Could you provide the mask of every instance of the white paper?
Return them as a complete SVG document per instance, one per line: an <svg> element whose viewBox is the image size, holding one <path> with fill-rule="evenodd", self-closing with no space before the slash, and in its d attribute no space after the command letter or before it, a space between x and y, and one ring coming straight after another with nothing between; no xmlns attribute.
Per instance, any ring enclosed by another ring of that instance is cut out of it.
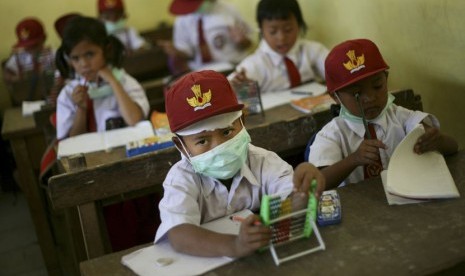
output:
<svg viewBox="0 0 465 276"><path fill-rule="evenodd" d="M228 62L212 62L203 65L195 70L197 71L208 70L212 70L218 72L226 72L234 70L234 65Z"/></svg>
<svg viewBox="0 0 465 276"><path fill-rule="evenodd" d="M149 137L154 136L154 131L150 121L142 121L132 127L128 127L100 132L87 133L67 138L59 142L58 147L58 152L57 157L59 158L75 154L92 152L105 150L106 151L110 150L115 147L122 146L132 141L141 140Z"/></svg>
<svg viewBox="0 0 465 276"><path fill-rule="evenodd" d="M388 193L399 196L412 199L456 198L460 196L443 156L438 152L429 152L418 155L414 152L413 148L417 140L424 132L424 129L420 124L406 136L396 148L390 160L387 173L385 185Z"/></svg>
<svg viewBox="0 0 465 276"><path fill-rule="evenodd" d="M32 115L35 112L40 110L42 106L46 104L46 102L45 100L42 100L38 101L23 101L22 104L22 115L23 117Z"/></svg>
<svg viewBox="0 0 465 276"><path fill-rule="evenodd" d="M292 99L293 100L299 99L310 96L309 94L295 94L291 91L308 92L312 92L312 96L317 96L322 94L326 92L326 86L316 82L310 82L294 88L288 90L278 91L271 91L267 92L265 91L261 91L261 98L264 110L270 109L277 106L290 103Z"/></svg>
<svg viewBox="0 0 465 276"><path fill-rule="evenodd" d="M121 260L122 264L128 267L139 276L157 276L198 275L233 261L234 259L227 257L218 257L212 258L191 256L174 251L166 238L158 243L141 249L127 255L123 256ZM239 234L240 222L232 221L228 216L202 225L202 227L217 232L229 234ZM159 258L170 258L173 262L166 266L160 266L155 263ZM250 210L244 210L234 214L245 218L252 213Z"/></svg>
<svg viewBox="0 0 465 276"><path fill-rule="evenodd" d="M388 192L388 190L386 186L387 180L387 170L383 170L381 173L381 177L383 185L387 200L389 205L402 205L406 204L417 203L425 202L428 200L421 200L411 199L394 195Z"/></svg>

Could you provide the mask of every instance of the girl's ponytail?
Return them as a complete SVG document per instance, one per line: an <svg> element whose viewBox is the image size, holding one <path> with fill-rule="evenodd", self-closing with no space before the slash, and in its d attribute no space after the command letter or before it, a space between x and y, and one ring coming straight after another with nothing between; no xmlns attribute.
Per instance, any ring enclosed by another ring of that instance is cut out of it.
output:
<svg viewBox="0 0 465 276"><path fill-rule="evenodd" d="M71 69L69 65L69 63L66 57L66 55L64 51L63 46L60 46L56 52L55 57L55 63L56 67L60 73L60 75L64 78L69 78L73 76L74 74Z"/></svg>

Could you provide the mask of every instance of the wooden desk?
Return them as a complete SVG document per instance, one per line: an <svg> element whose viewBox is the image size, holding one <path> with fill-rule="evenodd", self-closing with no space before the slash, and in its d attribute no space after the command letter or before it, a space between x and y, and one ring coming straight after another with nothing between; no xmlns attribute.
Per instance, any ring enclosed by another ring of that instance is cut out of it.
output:
<svg viewBox="0 0 465 276"><path fill-rule="evenodd" d="M426 203L396 206L388 206L380 178L378 178L338 189L341 200L343 218L341 224L319 228L327 249L283 264L279 267L275 266L270 253L256 253L251 256L240 259L205 274L210 275L279 275L283 274L294 275L416 275L437 274L458 275L465 270L465 151L461 150L458 154L445 158L461 195L460 199L442 200ZM82 276L104 275L125 276L134 274L120 263L121 257L142 247L138 246L130 249L83 262L80 266Z"/></svg>
<svg viewBox="0 0 465 276"><path fill-rule="evenodd" d="M111 252L105 242L105 231L100 218L99 202L116 197L120 199L134 194L146 193L160 188L166 174L172 165L180 159L180 155L175 147L126 159L123 147L116 149L109 153L96 153L86 154L87 169L75 172L69 172L54 176L49 179L48 193L54 208L60 209L77 207L80 214L85 251L88 259L100 256ZM257 116L251 116L246 118L246 125L252 138L253 144L279 153L284 156L298 152L303 154L304 148L310 136L331 118L328 111L312 116L296 110L288 104L265 111L265 117Z"/></svg>
<svg viewBox="0 0 465 276"><path fill-rule="evenodd" d="M21 112L21 108L13 108L5 110L4 117L4 121L2 129L2 134L3 138L10 141L17 167L19 178L19 185L27 200L32 219L34 224L38 240L47 269L50 275L58 274L59 268L58 260L55 251L54 241L47 216L46 207L46 198L44 193L39 186L38 180L40 161L46 145L42 130L36 127L33 116L23 117Z"/></svg>

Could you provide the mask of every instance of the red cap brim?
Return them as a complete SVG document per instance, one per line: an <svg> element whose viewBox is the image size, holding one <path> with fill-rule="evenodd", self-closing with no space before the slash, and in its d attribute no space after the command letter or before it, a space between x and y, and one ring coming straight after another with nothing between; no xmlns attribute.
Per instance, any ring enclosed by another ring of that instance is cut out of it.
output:
<svg viewBox="0 0 465 276"><path fill-rule="evenodd" d="M204 0L173 0L170 6L169 10L172 14L179 15L183 15L195 12L200 6L202 4Z"/></svg>

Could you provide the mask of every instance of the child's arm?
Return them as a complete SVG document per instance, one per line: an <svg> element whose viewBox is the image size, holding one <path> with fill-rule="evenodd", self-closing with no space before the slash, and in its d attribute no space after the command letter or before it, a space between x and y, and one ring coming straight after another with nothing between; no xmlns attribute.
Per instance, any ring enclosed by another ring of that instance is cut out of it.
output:
<svg viewBox="0 0 465 276"><path fill-rule="evenodd" d="M77 85L74 89L72 93L72 100L77 107L77 110L74 116L73 123L69 131L68 136L70 137L74 136L88 132L87 129L87 97L88 97L87 93L88 87L81 85Z"/></svg>
<svg viewBox="0 0 465 276"><path fill-rule="evenodd" d="M240 71L234 72L230 75L232 76L228 78L230 82L233 86L242 84L243 83L250 81L251 80L247 78L246 73L246 71L243 67Z"/></svg>
<svg viewBox="0 0 465 276"><path fill-rule="evenodd" d="M181 224L171 229L168 233L168 237L171 245L176 251L192 255L207 257L216 257L220 256L237 257L241 257L252 254L256 250L268 244L271 237L271 230L267 227L255 223L260 219L255 215L249 215L241 224L239 235L222 234L208 230L192 224Z"/></svg>
<svg viewBox="0 0 465 276"><path fill-rule="evenodd" d="M414 151L418 154L421 154L429 151L433 151L438 150L442 155L447 155L455 153L458 151L458 144L455 139L440 132L438 128L433 127L423 122L422 123L425 129L425 133L420 137L418 139L414 147Z"/></svg>
<svg viewBox="0 0 465 276"><path fill-rule="evenodd" d="M234 42L236 46L236 48L240 50L244 50L250 47L252 43L250 39L248 38L247 33L246 27L240 24L236 24L233 26L229 27L229 31L231 38Z"/></svg>
<svg viewBox="0 0 465 276"><path fill-rule="evenodd" d="M111 86L117 101L119 109L124 120L128 125L132 126L144 119L144 115L142 110L140 106L132 100L126 92L121 84L114 76L110 68L106 66L99 71L99 76L103 78Z"/></svg>
<svg viewBox="0 0 465 276"><path fill-rule="evenodd" d="M345 158L338 162L332 165L320 169L321 170L326 179L326 188L331 189L335 188L349 176L353 171L356 167L361 166L368 164L372 164L376 165L379 154L379 149L381 148L386 149L386 146L380 141L376 139L364 139L357 150L349 155Z"/></svg>
<svg viewBox="0 0 465 276"><path fill-rule="evenodd" d="M294 171L293 179L294 187L294 192L297 193L301 192L307 194L310 188L311 183L314 178L317 182L317 188L315 194L316 198L319 199L322 193L325 189L326 183L324 175L313 165L305 162L298 165Z"/></svg>

